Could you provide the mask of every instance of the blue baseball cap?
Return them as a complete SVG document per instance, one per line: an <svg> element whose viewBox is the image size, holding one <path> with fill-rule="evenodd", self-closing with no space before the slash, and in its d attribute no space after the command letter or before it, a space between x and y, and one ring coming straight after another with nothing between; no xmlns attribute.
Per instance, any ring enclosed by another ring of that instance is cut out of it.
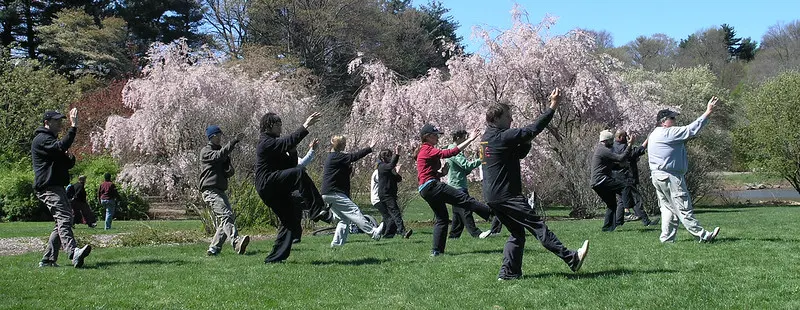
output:
<svg viewBox="0 0 800 310"><path fill-rule="evenodd" d="M206 135L208 139L212 139L210 138L216 135L221 134L222 134L222 130L216 125L211 125L206 128Z"/></svg>

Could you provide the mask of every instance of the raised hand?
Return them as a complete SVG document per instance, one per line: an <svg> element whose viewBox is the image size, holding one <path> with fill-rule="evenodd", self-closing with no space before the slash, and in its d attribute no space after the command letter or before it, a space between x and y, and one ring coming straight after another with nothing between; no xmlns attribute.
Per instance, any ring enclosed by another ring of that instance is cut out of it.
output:
<svg viewBox="0 0 800 310"><path fill-rule="evenodd" d="M316 138L309 144L309 148L315 151L319 144L319 140L320 139Z"/></svg>
<svg viewBox="0 0 800 310"><path fill-rule="evenodd" d="M560 103L561 96L561 92L559 88L555 88L551 93L549 97L550 103L550 108L553 109L557 109Z"/></svg>
<svg viewBox="0 0 800 310"><path fill-rule="evenodd" d="M78 121L77 108L72 108L69 113L69 117L71 124L72 127L77 127L78 123Z"/></svg>
<svg viewBox="0 0 800 310"><path fill-rule="evenodd" d="M321 118L322 117L321 113L317 112L314 112L308 117L303 125L306 129L318 122Z"/></svg>
<svg viewBox="0 0 800 310"><path fill-rule="evenodd" d="M402 145L398 144L398 146L397 144L394 151L396 152L394 153L399 156L401 154L402 150Z"/></svg>
<svg viewBox="0 0 800 310"><path fill-rule="evenodd" d="M715 96L712 96L707 105L707 111L710 112L713 110L719 99Z"/></svg>
<svg viewBox="0 0 800 310"><path fill-rule="evenodd" d="M375 148L377 142L376 141L375 139L371 139L369 142L369 148L374 149L374 146Z"/></svg>

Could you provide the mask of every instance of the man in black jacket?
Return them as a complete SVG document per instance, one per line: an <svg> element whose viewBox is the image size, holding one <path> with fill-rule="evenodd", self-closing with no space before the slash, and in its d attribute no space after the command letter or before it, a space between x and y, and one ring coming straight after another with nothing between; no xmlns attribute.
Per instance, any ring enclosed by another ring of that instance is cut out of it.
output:
<svg viewBox="0 0 800 310"><path fill-rule="evenodd" d="M51 233L42 259L38 266L43 267L56 267L59 250L62 245L72 261L74 267L79 268L83 266L85 257L89 255L92 248L90 244L78 249L74 238L72 228L73 215L70 203L66 196L65 186L69 185L69 169L75 165L75 157L67 153L75 138L77 127L77 109L73 108L69 114L71 125L65 137L60 141L56 138L62 128L64 115L54 111L45 112L43 118L43 126L36 129L36 135L32 142L31 148L32 164L34 175L34 188L37 198L46 205L55 221L55 227Z"/></svg>
<svg viewBox="0 0 800 310"><path fill-rule="evenodd" d="M591 163L592 172L590 182L592 188L606 205L606 211L603 225L601 230L607 232L615 231L616 227L624 224L624 213L623 206L617 204L617 195L621 194L624 187L623 183L612 176L612 168L618 166L619 163L626 162L631 152L631 142L627 143L626 147L621 154L614 153L611 149L613 142L613 134L608 130L603 130L599 135L599 141L592 156Z"/></svg>
<svg viewBox="0 0 800 310"><path fill-rule="evenodd" d="M80 175L77 182L67 187L67 196L69 199L73 209L73 218L74 216L73 224L77 224L80 216L81 223L86 224L91 228L96 228L97 217L88 205L87 196L85 189L86 176Z"/></svg>
<svg viewBox="0 0 800 310"><path fill-rule="evenodd" d="M642 146L632 147L627 161L620 162L616 167L612 174L616 179L623 183L624 187L618 198L618 204L623 208L633 208L635 217L632 220L640 219L645 226L655 225L658 221L651 221L642 207L643 199L638 189L639 182L638 159L646 153L646 140ZM618 130L615 134L615 141L611 151L617 154L623 154L628 144L628 136L626 131L622 130Z"/></svg>
<svg viewBox="0 0 800 310"><path fill-rule="evenodd" d="M272 252L265 258L265 263L274 263L281 262L287 259L290 253L293 240L299 238L302 233L301 221L303 207L295 205L291 192L299 190L304 202L308 205L309 213L312 220L331 222L332 218L330 211L325 209L325 205L319 192L313 182L303 168L298 166L297 146L309 133L307 129L318 121L321 117L321 113L314 113L308 117L302 127L290 134L282 137L282 120L274 113L267 113L260 119L260 139L256 148L255 179L256 190L264 203L271 208L281 222Z"/></svg>
<svg viewBox="0 0 800 310"><path fill-rule="evenodd" d="M383 237L392 238L396 233L407 239L414 233L412 229L406 230L402 216L402 212L399 207L397 202L398 198L398 182L402 182L402 176L397 172L398 168L399 155L401 151L401 146L397 145L394 153L388 149L382 150L379 154L379 162L377 166L378 182L377 182L379 202L377 206L381 212L383 217L383 221L387 223L387 227Z"/></svg>
<svg viewBox="0 0 800 310"><path fill-rule="evenodd" d="M544 130L552 118L559 103L560 92L557 88L550 95L550 107L533 124L520 128L510 128L513 120L510 105L501 103L490 106L486 113L487 127L482 139L480 153L484 178L482 183L484 199L500 221L512 233L505 245L503 263L498 276L499 280L517 279L522 276L522 261L526 234L525 230L530 231L543 246L563 260L575 273L580 269L588 252L588 240L576 251L568 250L546 225L540 216L535 213L522 193L522 186L520 160L526 157L531 148L531 142L534 137Z"/></svg>
<svg viewBox="0 0 800 310"><path fill-rule="evenodd" d="M209 141L207 145L200 152L201 169L200 180L200 188L204 201L208 203L216 218L218 227L207 252L209 256L218 255L227 238L231 239L231 244L237 254L244 254L251 238L247 235L239 237L235 224L235 217L226 192L228 188L228 179L234 175L235 171L231 161L230 155L242 138L238 135L222 147L221 143L222 131L216 124L206 127L206 135Z"/></svg>

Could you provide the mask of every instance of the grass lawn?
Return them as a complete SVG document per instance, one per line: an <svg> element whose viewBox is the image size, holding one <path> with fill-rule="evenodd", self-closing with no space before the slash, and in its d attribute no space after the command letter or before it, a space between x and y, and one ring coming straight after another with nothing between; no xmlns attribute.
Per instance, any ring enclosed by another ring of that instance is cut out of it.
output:
<svg viewBox="0 0 800 310"><path fill-rule="evenodd" d="M234 255L228 246L219 257L205 257L206 244L97 249L87 260L85 270L70 268L63 252L59 268L36 268L40 253L0 257L0 308L155 309L273 309L522 309L644 308L649 309L800 309L800 207L751 207L697 209L701 223L723 227L716 243L699 245L685 230L679 231L679 241L673 244L659 244L658 229L630 223L611 233L600 233L601 220L552 221L548 224L566 245L574 249L585 239L591 239L589 258L581 271L575 275L559 259L542 248L533 237L528 239L524 260L524 278L516 281L496 281L507 231L502 238L448 240L446 256L429 258L431 235L429 225L417 224L413 238L370 241L365 234L353 235L343 249L329 249L330 236L307 236L293 248L292 255L285 264L265 265L261 262L271 248L272 240L252 242L245 256Z"/></svg>
<svg viewBox="0 0 800 310"><path fill-rule="evenodd" d="M103 229L104 224L103 219L99 219L97 228L90 228L86 225L82 224L77 225L74 229L74 233L79 236L84 235L109 234L126 233L135 231L147 227L158 230L169 231L202 230L202 223L198 220L187 220L165 221L156 220L152 221L112 221L112 229L107 231ZM54 222L10 222L8 223L0 223L0 238L19 237L40 237L44 238L48 237L54 226Z"/></svg>

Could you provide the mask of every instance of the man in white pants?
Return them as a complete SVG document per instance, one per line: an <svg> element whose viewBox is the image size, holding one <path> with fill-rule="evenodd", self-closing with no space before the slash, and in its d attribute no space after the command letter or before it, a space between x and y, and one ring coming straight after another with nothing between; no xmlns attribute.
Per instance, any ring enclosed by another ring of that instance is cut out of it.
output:
<svg viewBox="0 0 800 310"><path fill-rule="evenodd" d="M655 187L661 212L661 231L660 242L675 242L679 220L689 232L703 242L712 242L719 233L720 228L716 227L713 231L706 231L695 218L691 200L685 181L685 174L688 168L688 164L686 144L687 140L696 136L706 123L709 116L718 100L718 97L712 97L707 104L707 108L704 114L687 126L675 126L675 118L679 113L666 109L659 111L657 115L657 121L659 125L649 136L647 143L648 158L652 182Z"/></svg>

